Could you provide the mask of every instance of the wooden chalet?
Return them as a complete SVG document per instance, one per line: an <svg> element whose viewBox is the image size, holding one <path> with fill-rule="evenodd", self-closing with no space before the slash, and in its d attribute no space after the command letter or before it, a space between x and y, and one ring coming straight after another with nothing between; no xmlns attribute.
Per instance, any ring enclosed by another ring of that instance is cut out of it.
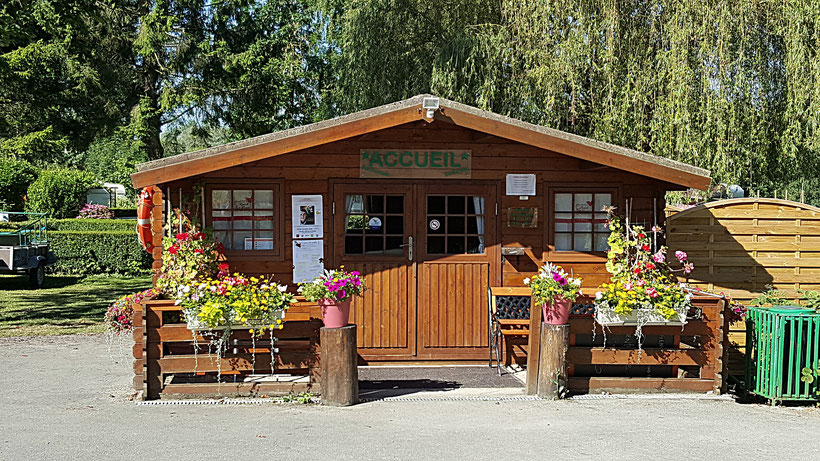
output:
<svg viewBox="0 0 820 461"><path fill-rule="evenodd" d="M590 291L609 278L604 267L607 235L604 207L629 208L633 222L663 223L664 193L690 187L705 189L710 183L709 171L671 160L520 121L429 95L420 96L318 123L141 164L132 176L134 187L156 186L165 200L154 216L166 222L177 208L200 218L224 242L232 269L251 274L269 274L294 288L294 241L322 239L324 265L362 271L370 288L363 299L355 301L351 315L358 328L358 352L365 361L460 361L488 359L488 286L518 286L546 260L561 265L582 278ZM293 196L322 196L320 205L293 216ZM294 228L317 220L324 226L321 234L294 234ZM156 250L154 268L159 269L160 250Z"/></svg>

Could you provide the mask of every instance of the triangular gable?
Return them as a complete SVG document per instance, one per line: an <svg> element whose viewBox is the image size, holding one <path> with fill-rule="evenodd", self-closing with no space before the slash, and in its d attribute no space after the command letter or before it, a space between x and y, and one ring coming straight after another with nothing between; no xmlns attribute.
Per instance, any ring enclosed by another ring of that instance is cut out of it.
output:
<svg viewBox="0 0 820 461"><path fill-rule="evenodd" d="M135 188L161 184L341 140L419 120L426 120L427 111L422 109L422 99L430 95L420 95L403 101L300 127L247 139L237 142L140 164L131 178ZM434 120L453 124L592 162L686 187L705 189L711 182L709 171L683 163L549 128L524 122L444 99L440 99L440 109L435 113Z"/></svg>

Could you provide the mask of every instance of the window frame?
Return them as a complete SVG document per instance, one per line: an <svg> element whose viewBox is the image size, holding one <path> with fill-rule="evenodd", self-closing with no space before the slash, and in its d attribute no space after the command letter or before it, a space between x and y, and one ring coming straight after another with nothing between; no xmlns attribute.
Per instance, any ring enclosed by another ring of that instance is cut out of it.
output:
<svg viewBox="0 0 820 461"><path fill-rule="evenodd" d="M213 229L213 218L212 195L214 190L272 190L274 196L273 200L274 244L272 250L225 250L225 256L229 259L240 259L244 257L256 257L274 261L284 261L284 240L285 236L284 227L285 220L282 212L284 206L281 181L246 181L232 180L223 182L209 181L205 186L205 199L206 227Z"/></svg>
<svg viewBox="0 0 820 461"><path fill-rule="evenodd" d="M547 192L546 196L545 211L546 216L545 220L548 230L545 234L544 247L547 251L547 260L554 261L593 261L598 262L606 258L607 251L555 250L555 193L568 193L572 194L589 193L593 194L608 193L612 196L612 205L619 209L622 202L622 191L620 185L612 184L602 184L597 186L551 185L546 186ZM592 211L594 217L595 210Z"/></svg>

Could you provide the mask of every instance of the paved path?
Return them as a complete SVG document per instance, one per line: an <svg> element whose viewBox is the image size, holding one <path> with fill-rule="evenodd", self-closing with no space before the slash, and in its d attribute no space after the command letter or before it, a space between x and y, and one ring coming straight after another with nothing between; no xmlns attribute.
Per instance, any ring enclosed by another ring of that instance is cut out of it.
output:
<svg viewBox="0 0 820 461"><path fill-rule="evenodd" d="M713 459L726 460L820 458L816 436L820 431L820 410L812 408L772 408L762 405L743 405L724 400L672 400L506 401L402 401L365 403L351 408L329 408L312 405L186 405L138 406L129 401L130 366L112 361L101 336L71 336L24 339L0 339L0 460L98 460L121 459L145 460L260 459L405 459L409 460L490 459Z"/></svg>

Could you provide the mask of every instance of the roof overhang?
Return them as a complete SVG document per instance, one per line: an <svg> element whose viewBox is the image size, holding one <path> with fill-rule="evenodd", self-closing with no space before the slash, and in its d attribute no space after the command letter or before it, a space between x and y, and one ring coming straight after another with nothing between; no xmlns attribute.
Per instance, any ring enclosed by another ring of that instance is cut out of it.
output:
<svg viewBox="0 0 820 461"><path fill-rule="evenodd" d="M162 184L341 140L419 120L426 120L427 111L422 109L422 99L430 95L420 95L413 98L309 125L247 139L224 145L144 163L137 166L137 172L131 175L134 188ZM711 184L710 171L676 161L514 119L441 98L439 111L435 112L435 120L450 123L599 164L681 186L705 189Z"/></svg>

